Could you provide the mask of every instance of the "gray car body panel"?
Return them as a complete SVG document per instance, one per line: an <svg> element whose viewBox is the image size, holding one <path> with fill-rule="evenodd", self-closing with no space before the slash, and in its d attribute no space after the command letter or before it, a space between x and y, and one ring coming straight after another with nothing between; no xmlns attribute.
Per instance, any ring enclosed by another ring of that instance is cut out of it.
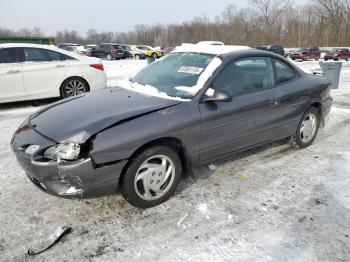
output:
<svg viewBox="0 0 350 262"><path fill-rule="evenodd" d="M106 189L116 190L118 180L131 157L143 146L159 140L169 138L178 140L185 151L189 161L194 165L214 160L227 154L294 135L305 111L313 104L319 106L322 119L329 113L332 103L329 87L330 83L325 77L306 74L281 56L266 51L248 50L219 56L223 62L192 101L175 101L146 95L118 88L108 89L57 102L32 115L28 124L16 131L12 141L12 145L18 160L31 176L49 181L53 178L59 178L64 185L56 186L50 193L63 196L61 190L65 190L64 183L73 184L72 177L78 177L79 182L84 189L84 193L74 197L85 197L111 191ZM213 81L229 63L236 59L252 56L264 56L280 60L293 67L297 74L295 79L277 85L269 89L234 97L231 102L203 102L206 90L212 85ZM91 142L91 149L86 159L82 162L62 163L57 163L55 167L49 169L23 157L24 147L33 144L40 145L39 153L49 146L70 138L80 132L86 132L83 142Z"/></svg>
<svg viewBox="0 0 350 262"><path fill-rule="evenodd" d="M96 135L96 137L93 141L93 148L91 155L96 163L103 163L128 158L138 149L142 146L152 141L162 138L174 138L180 141L185 149L188 151L188 155L195 161L198 154L199 149L198 145L200 137L200 116L198 108L198 102L193 101L189 102L183 102L174 106L151 113L139 118L134 119L108 129Z"/></svg>

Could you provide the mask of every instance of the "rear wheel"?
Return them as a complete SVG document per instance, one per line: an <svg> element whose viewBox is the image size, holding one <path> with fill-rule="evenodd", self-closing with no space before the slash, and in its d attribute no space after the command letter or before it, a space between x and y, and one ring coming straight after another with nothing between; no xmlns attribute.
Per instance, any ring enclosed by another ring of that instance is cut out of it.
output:
<svg viewBox="0 0 350 262"><path fill-rule="evenodd" d="M68 79L63 82L60 89L60 93L62 98L65 98L82 94L89 91L89 89L88 85L86 81L78 77L73 77Z"/></svg>
<svg viewBox="0 0 350 262"><path fill-rule="evenodd" d="M136 54L135 57L136 60L140 60L140 55Z"/></svg>
<svg viewBox="0 0 350 262"><path fill-rule="evenodd" d="M181 178L182 168L180 159L177 153L173 150L164 146L153 146L141 152L132 160L125 173L125 175L122 181L122 194L127 201L134 206L142 208L149 208L160 204L166 201L174 192Z"/></svg>
<svg viewBox="0 0 350 262"><path fill-rule="evenodd" d="M158 59L158 54L157 53L153 53L152 56L154 59Z"/></svg>
<svg viewBox="0 0 350 262"><path fill-rule="evenodd" d="M298 126L297 132L295 136L295 143L299 148L303 148L307 147L312 144L316 137L320 124L320 115L318 109L314 107L311 107L310 109L306 111Z"/></svg>

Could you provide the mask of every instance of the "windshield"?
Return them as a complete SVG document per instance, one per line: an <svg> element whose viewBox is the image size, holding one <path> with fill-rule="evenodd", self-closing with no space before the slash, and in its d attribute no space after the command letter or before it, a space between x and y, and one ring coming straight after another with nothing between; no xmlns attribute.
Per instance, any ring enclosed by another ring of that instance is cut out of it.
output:
<svg viewBox="0 0 350 262"><path fill-rule="evenodd" d="M330 52L340 52L343 50L339 48L334 48L330 50L332 51Z"/></svg>
<svg viewBox="0 0 350 262"><path fill-rule="evenodd" d="M307 48L301 48L297 49L297 52L307 52L310 50Z"/></svg>
<svg viewBox="0 0 350 262"><path fill-rule="evenodd" d="M172 53L157 61L151 64L140 72L129 81L144 86L150 86L156 89L160 92L172 97L185 98L183 99L192 98L196 92L191 92L191 88L195 89L200 76L214 58L214 55L194 53ZM190 90L185 91L186 87Z"/></svg>

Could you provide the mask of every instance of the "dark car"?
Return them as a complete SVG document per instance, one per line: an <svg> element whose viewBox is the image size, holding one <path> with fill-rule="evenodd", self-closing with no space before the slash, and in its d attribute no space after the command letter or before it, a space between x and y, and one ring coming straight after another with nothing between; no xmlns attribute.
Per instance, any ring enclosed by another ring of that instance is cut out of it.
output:
<svg viewBox="0 0 350 262"><path fill-rule="evenodd" d="M324 60L327 61L329 59L333 59L331 60L337 61L342 59L348 61L350 56L350 52L349 49L345 48L334 48L332 49L324 55Z"/></svg>
<svg viewBox="0 0 350 262"><path fill-rule="evenodd" d="M269 51L280 55L283 56L285 55L285 52L283 47L279 45L264 45L256 48L259 48L257 49Z"/></svg>
<svg viewBox="0 0 350 262"><path fill-rule="evenodd" d="M157 205L167 200L174 192L181 177L189 172L192 166L207 163L251 147L290 137L297 146L303 148L311 145L331 108L330 81L322 76L306 74L281 56L265 51L224 47L208 47L208 53L203 53L204 49L195 50L196 46L184 47L145 68L129 81L121 82L122 86L97 91L56 102L33 114L21 124L10 141L18 161L34 184L43 191L57 196L75 198L86 198L114 193L120 190L127 201L136 206L144 208Z"/></svg>
<svg viewBox="0 0 350 262"><path fill-rule="evenodd" d="M126 58L126 55L124 51L120 45L111 43L105 43L101 44L97 47L93 49L90 50L90 56L95 57L101 58L105 58L108 60L110 60L117 59L117 60Z"/></svg>
<svg viewBox="0 0 350 262"><path fill-rule="evenodd" d="M309 47L307 48L300 48L294 51L290 54L290 58L293 60L299 59L303 61L312 59L319 60L321 55L320 49L317 47Z"/></svg>
<svg viewBox="0 0 350 262"><path fill-rule="evenodd" d="M80 46L79 45L74 43L61 43L57 45L57 47L63 49L67 51L74 51L76 47Z"/></svg>
<svg viewBox="0 0 350 262"><path fill-rule="evenodd" d="M162 49L163 54L165 55L170 53L175 50L175 47L166 47Z"/></svg>

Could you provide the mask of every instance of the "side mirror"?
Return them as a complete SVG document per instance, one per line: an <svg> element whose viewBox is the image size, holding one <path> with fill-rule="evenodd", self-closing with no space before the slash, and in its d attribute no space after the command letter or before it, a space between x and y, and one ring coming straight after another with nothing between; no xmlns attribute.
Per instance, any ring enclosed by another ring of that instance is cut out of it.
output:
<svg viewBox="0 0 350 262"><path fill-rule="evenodd" d="M214 92L213 96L209 97L205 97L203 100L203 102L231 102L233 98L231 94L229 94L226 90L220 89Z"/></svg>

